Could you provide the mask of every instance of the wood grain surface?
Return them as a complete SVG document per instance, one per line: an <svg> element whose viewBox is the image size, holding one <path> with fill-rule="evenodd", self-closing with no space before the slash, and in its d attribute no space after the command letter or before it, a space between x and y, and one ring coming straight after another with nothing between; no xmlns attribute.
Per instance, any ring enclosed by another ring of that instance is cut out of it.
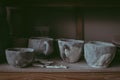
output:
<svg viewBox="0 0 120 80"><path fill-rule="evenodd" d="M77 18L76 23L77 23L76 30L76 38L79 39L83 40L84 39L83 36L84 38L83 32L84 34L83 30L84 32L83 27L83 21L82 16L77 14ZM78 13L78 12L77 11L77 13ZM79 13L80 13L80 12L79 11Z"/></svg>
<svg viewBox="0 0 120 80"><path fill-rule="evenodd" d="M120 80L120 72L116 72L112 73L109 72L109 73L104 72L100 73L80 73L82 72L71 73L65 72L67 73L61 72L63 73L57 72L59 73L54 72L56 73L48 73L50 72L46 73L47 72L43 73L0 73L0 80Z"/></svg>

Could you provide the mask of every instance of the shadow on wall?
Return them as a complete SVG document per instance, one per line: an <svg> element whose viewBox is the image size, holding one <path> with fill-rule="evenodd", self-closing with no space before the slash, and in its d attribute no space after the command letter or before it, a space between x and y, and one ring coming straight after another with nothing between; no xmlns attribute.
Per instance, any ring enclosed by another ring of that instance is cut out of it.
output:
<svg viewBox="0 0 120 80"><path fill-rule="evenodd" d="M1 6L0 7L0 63L5 61L6 60L5 57L5 49L9 46L10 46L9 42L10 44L9 35L9 27L7 23L7 22L6 18L7 20L6 15L7 17L6 12L6 8Z"/></svg>
<svg viewBox="0 0 120 80"><path fill-rule="evenodd" d="M84 12L85 14L84 13L85 17L84 21L85 33L85 40L90 41L90 40L94 40L109 41L110 42L114 40L120 40L119 36L120 38L120 13L119 8L99 8L101 9L97 8L98 9L94 8L92 9L87 10Z"/></svg>
<svg viewBox="0 0 120 80"><path fill-rule="evenodd" d="M19 36L25 36L23 35L30 36L43 36L43 32L42 34L38 29L39 28L43 28L41 27L45 26L49 27L50 33L49 33L51 37L55 38L59 37L63 37L74 38L76 37L75 26L76 28L75 19L74 8L70 7L71 8L59 7L31 7L33 8L26 7L28 8L21 9L17 9L12 11L11 20L11 24L12 24L14 29L13 30L13 35L17 36L21 35ZM37 28L37 32L36 30Z"/></svg>

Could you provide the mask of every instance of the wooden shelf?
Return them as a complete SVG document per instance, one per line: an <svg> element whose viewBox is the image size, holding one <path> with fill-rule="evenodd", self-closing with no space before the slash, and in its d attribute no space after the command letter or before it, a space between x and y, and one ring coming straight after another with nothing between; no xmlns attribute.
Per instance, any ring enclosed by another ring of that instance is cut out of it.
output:
<svg viewBox="0 0 120 80"><path fill-rule="evenodd" d="M20 80L120 80L120 72L110 73L111 72L107 73L79 73L81 72L77 73L73 73L65 72L67 73L61 72L63 73L58 73L54 72L56 73L0 73L0 79L3 80L17 80L15 79Z"/></svg>
<svg viewBox="0 0 120 80"><path fill-rule="evenodd" d="M6 0L2 1L3 0L0 1L2 5L3 4L7 6L70 6L85 7L120 7L120 1L116 0L112 1L98 0L100 1L96 0L98 1L92 0Z"/></svg>
<svg viewBox="0 0 120 80"><path fill-rule="evenodd" d="M16 68L7 64L1 64L0 67L0 80L17 80L15 79L20 80L49 80L47 79L52 80L62 80L60 79L65 80L120 80L120 67L119 67L120 65L113 65L107 68L102 69L92 68L87 65L86 62L82 61L81 61L77 63L72 64L66 63L62 61L61 60L60 64L66 65L70 68L66 69L49 69L37 67L20 68Z"/></svg>
<svg viewBox="0 0 120 80"><path fill-rule="evenodd" d="M88 64L84 61L80 61L76 63L68 63L61 60L51 60L54 61L55 65L62 65L68 67L67 69L59 68L58 69L54 68L44 68L40 67L36 66L38 67L34 66L30 66L25 68L17 68L7 64L0 64L0 72L120 72L120 64L114 65L109 66L111 67L105 68L93 68L87 65Z"/></svg>

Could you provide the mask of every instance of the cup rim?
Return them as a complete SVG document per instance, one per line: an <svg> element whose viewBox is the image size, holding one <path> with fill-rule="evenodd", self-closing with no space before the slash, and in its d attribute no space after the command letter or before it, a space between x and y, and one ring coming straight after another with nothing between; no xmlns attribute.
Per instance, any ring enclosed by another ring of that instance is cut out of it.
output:
<svg viewBox="0 0 120 80"><path fill-rule="evenodd" d="M90 44L100 46L110 46L113 47L111 46L115 47L115 45L113 43L101 41L89 41L88 44Z"/></svg>
<svg viewBox="0 0 120 80"><path fill-rule="evenodd" d="M10 51L21 52L19 51L24 52L34 52L34 49L32 48L7 48L6 51Z"/></svg>
<svg viewBox="0 0 120 80"><path fill-rule="evenodd" d="M84 40L71 39L64 38L61 38L57 39L57 41L70 42L75 42L73 41L84 43Z"/></svg>
<svg viewBox="0 0 120 80"><path fill-rule="evenodd" d="M32 37L28 39L36 39L41 40L42 39L49 40L53 40L53 38L47 37Z"/></svg>

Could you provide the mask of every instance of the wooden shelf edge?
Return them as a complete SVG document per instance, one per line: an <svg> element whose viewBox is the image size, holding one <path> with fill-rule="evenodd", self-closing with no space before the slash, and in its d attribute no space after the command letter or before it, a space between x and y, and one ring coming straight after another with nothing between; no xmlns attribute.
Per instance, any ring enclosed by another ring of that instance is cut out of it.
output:
<svg viewBox="0 0 120 80"><path fill-rule="evenodd" d="M20 80L120 80L120 74L119 76L120 72L114 73L66 73L62 72L64 73L0 73L0 79L3 80L17 80L15 79Z"/></svg>

